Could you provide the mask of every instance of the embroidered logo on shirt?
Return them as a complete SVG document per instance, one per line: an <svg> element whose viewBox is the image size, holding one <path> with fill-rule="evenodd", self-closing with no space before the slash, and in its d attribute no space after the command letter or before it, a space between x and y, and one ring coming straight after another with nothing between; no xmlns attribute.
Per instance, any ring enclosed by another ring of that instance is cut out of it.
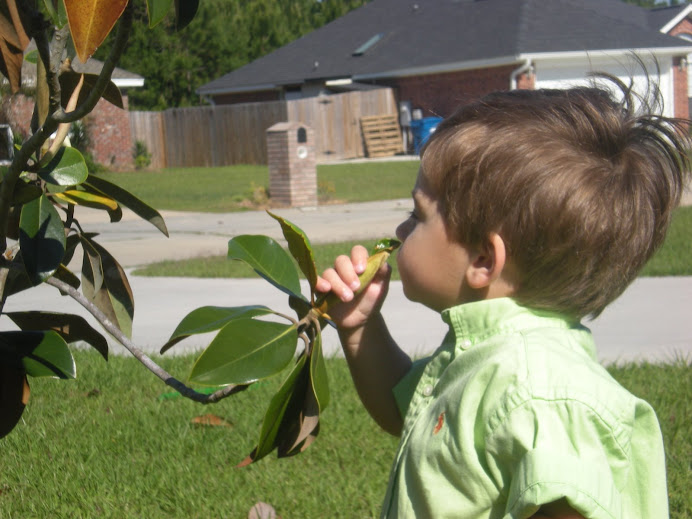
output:
<svg viewBox="0 0 692 519"><path fill-rule="evenodd" d="M444 424L444 422L445 412L444 411L439 415L437 423L433 430L433 435L435 435L439 433L439 432L442 428Z"/></svg>

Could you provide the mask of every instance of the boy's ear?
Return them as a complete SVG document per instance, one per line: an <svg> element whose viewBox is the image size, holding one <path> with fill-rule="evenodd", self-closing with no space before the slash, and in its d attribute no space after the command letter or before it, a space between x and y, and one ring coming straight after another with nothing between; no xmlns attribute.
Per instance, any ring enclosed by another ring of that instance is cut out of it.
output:
<svg viewBox="0 0 692 519"><path fill-rule="evenodd" d="M504 241L498 233L491 233L488 238L484 246L473 254L471 261L466 273L466 279L469 286L476 290L488 287L501 276L506 264L506 250Z"/></svg>

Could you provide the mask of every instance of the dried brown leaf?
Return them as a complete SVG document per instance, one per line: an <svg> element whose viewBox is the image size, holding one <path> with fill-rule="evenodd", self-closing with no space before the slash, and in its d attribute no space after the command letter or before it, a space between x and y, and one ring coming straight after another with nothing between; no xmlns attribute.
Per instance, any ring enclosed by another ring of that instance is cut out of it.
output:
<svg viewBox="0 0 692 519"><path fill-rule="evenodd" d="M212 414L207 414L199 416L192 419L191 422L196 425L209 426L232 427L231 423L216 415Z"/></svg>

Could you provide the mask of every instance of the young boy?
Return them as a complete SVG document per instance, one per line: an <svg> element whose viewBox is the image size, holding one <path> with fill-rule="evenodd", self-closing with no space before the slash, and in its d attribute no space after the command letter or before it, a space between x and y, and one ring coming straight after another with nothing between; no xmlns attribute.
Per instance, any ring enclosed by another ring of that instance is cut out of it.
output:
<svg viewBox="0 0 692 519"><path fill-rule="evenodd" d="M393 518L665 518L668 512L663 443L654 410L616 383L597 362L591 333L579 321L596 316L624 290L663 241L674 207L678 203L688 176L686 125L651 114L648 105L617 80L610 80L624 99L618 102L606 87L575 88L562 91L514 91L494 94L461 109L440 124L423 150L419 175L413 191L414 212L395 232L402 243L396 259L406 297L440 312L450 331L432 357L412 362L393 340L379 311L387 292L389 273L385 267L365 290L354 297L368 254L363 247L355 247L350 256L340 256L318 281L318 290L336 292L343 303L331 311L356 387L367 410L386 431L401 436L381 516Z"/></svg>

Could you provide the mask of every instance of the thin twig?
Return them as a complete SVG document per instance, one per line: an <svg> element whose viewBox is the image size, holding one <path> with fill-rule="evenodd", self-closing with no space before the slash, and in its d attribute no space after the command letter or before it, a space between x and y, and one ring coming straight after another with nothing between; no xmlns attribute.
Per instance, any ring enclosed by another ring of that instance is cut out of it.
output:
<svg viewBox="0 0 692 519"><path fill-rule="evenodd" d="M210 394L199 393L178 380L158 365L129 339L109 318L78 290L66 283L52 276L46 283L57 288L71 297L81 305L119 342L138 360L148 369L169 386L179 392L182 396L203 404L215 403L226 397L244 390L249 386L245 384L231 385Z"/></svg>

